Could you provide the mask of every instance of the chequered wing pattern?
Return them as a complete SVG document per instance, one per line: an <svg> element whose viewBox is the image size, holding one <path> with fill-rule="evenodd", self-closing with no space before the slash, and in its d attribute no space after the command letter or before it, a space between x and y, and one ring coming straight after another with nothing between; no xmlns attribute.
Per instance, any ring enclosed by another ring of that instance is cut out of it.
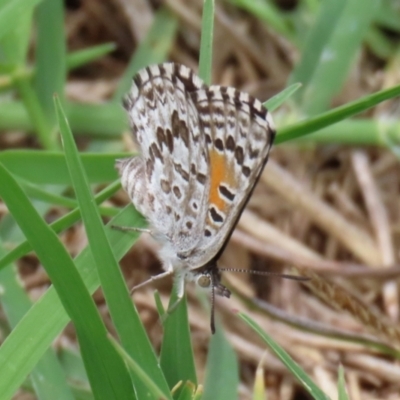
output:
<svg viewBox="0 0 400 400"><path fill-rule="evenodd" d="M122 178L122 184L135 206L148 220L154 231L164 239L180 259L186 260L189 270L201 267L216 255L228 239L239 217L266 162L275 134L273 123L268 112L258 100L231 87L207 86L187 67L171 62L144 68L135 76L133 85L123 104L128 113L133 134L140 149L141 155L118 161L117 165Z"/></svg>

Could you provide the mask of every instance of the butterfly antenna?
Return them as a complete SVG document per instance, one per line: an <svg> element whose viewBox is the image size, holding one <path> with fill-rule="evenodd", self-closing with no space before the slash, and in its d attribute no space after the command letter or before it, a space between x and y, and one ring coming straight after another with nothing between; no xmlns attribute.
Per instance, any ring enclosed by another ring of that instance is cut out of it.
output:
<svg viewBox="0 0 400 400"><path fill-rule="evenodd" d="M246 273L254 275L259 275L277 277L293 280L298 281L308 281L312 278L302 276L285 274L277 273L269 271L250 270L246 269L226 268L219 268L220 271L230 272L245 273Z"/></svg>
<svg viewBox="0 0 400 400"><path fill-rule="evenodd" d="M215 328L215 282L214 277L211 273L211 311L210 322L211 330L212 334L215 334L216 329Z"/></svg>

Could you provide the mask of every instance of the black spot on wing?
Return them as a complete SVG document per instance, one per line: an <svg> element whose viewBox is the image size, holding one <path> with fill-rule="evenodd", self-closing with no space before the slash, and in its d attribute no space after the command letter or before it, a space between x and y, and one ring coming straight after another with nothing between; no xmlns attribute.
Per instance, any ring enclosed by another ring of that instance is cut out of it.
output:
<svg viewBox="0 0 400 400"><path fill-rule="evenodd" d="M217 138L216 140L215 138L214 145L217 149L217 150L222 151L224 150L224 146L223 141L219 138Z"/></svg>
<svg viewBox="0 0 400 400"><path fill-rule="evenodd" d="M227 138L225 146L226 146L226 149L232 152L235 150L235 141L233 137L232 136L228 136L228 138Z"/></svg>
<svg viewBox="0 0 400 400"><path fill-rule="evenodd" d="M203 185L205 185L206 181L206 176L204 174L200 173L198 173L196 177L198 182L202 184Z"/></svg>
<svg viewBox="0 0 400 400"><path fill-rule="evenodd" d="M173 189L173 192L177 199L181 199L182 195L181 191L178 186L173 186L172 191Z"/></svg>
<svg viewBox="0 0 400 400"><path fill-rule="evenodd" d="M189 131L187 126L185 122L179 118L178 112L175 109L172 114L171 119L172 134L174 138L180 138L188 149L189 146Z"/></svg>
<svg viewBox="0 0 400 400"><path fill-rule="evenodd" d="M249 177L251 173L251 169L249 167L245 166L242 167L242 172L244 176Z"/></svg>
<svg viewBox="0 0 400 400"><path fill-rule="evenodd" d="M162 155L159 149L156 144L157 143L152 143L150 147L150 151L149 151L151 159L154 161L156 157L157 158L160 159L161 162L164 163L164 160Z"/></svg>
<svg viewBox="0 0 400 400"><path fill-rule="evenodd" d="M216 207L210 207L209 210L210 215L212 220L216 223L222 223L224 220L223 216L220 215L215 208Z"/></svg>
<svg viewBox="0 0 400 400"><path fill-rule="evenodd" d="M225 186L224 185L220 185L219 188L219 193L224 197L230 201L233 201L235 197L235 194L231 191Z"/></svg>
<svg viewBox="0 0 400 400"><path fill-rule="evenodd" d="M171 191L171 187L170 183L166 180L162 179L160 182L160 184L161 188L164 193L169 194Z"/></svg>
<svg viewBox="0 0 400 400"><path fill-rule="evenodd" d="M238 164L241 165L243 164L244 160L244 152L242 147L238 146L235 150L235 158Z"/></svg>

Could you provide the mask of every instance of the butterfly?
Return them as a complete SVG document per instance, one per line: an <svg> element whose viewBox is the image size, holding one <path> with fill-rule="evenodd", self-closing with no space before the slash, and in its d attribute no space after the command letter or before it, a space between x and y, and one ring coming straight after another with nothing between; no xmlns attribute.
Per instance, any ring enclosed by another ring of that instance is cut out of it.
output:
<svg viewBox="0 0 400 400"><path fill-rule="evenodd" d="M243 210L247 203L258 181L266 163L275 135L275 128L270 114L259 100L234 88L215 85L208 86L188 67L174 63L165 63L144 68L134 77L132 87L122 103L128 114L134 139L140 151L139 155L117 160L116 166L121 177L121 183L135 207L149 222L151 235L161 244L159 256L165 271L138 285L134 289L141 287L152 281L174 274L178 301L168 309L170 313L184 296L185 281L194 281L198 286L210 290L213 304L215 295L230 297L230 292L221 282L221 275L217 262L226 246ZM211 331L215 332L213 305L211 319Z"/></svg>

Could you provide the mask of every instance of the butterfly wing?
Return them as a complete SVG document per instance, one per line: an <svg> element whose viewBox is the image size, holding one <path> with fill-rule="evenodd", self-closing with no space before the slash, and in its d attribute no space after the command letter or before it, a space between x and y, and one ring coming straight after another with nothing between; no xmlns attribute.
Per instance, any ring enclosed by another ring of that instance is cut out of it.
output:
<svg viewBox="0 0 400 400"><path fill-rule="evenodd" d="M120 161L117 165L122 177L121 181L136 207L149 221L154 231L167 238L174 253L182 260L186 260L188 268L195 269L201 267L217 256L228 240L266 162L275 134L271 117L259 101L252 97L235 89L218 86L207 87L189 68L173 63L166 63L142 69L134 79L134 83L123 104L128 112L133 135L140 149L140 156Z"/></svg>
<svg viewBox="0 0 400 400"><path fill-rule="evenodd" d="M192 265L192 269L200 267L218 256L221 250L229 239L230 235L238 220L267 161L268 155L275 136L275 129L271 118L267 110L258 100L247 94L230 87L212 86L195 92L191 94L198 111L200 128L204 136L208 151L210 166L210 173L209 191L206 201L208 205L204 228L201 238L196 249L198 256L197 264Z"/></svg>
<svg viewBox="0 0 400 400"><path fill-rule="evenodd" d="M175 253L190 251L196 244L195 239L203 231L204 215L206 211L203 206L208 192L208 155L204 137L199 128L197 108L190 94L206 86L188 67L172 63L165 63L144 68L136 75L131 89L124 101L124 106L128 112L130 123L134 137L140 149L140 156L120 161L118 167L122 176L122 185L127 191L136 207L148 220L154 231L166 237L173 246Z"/></svg>

